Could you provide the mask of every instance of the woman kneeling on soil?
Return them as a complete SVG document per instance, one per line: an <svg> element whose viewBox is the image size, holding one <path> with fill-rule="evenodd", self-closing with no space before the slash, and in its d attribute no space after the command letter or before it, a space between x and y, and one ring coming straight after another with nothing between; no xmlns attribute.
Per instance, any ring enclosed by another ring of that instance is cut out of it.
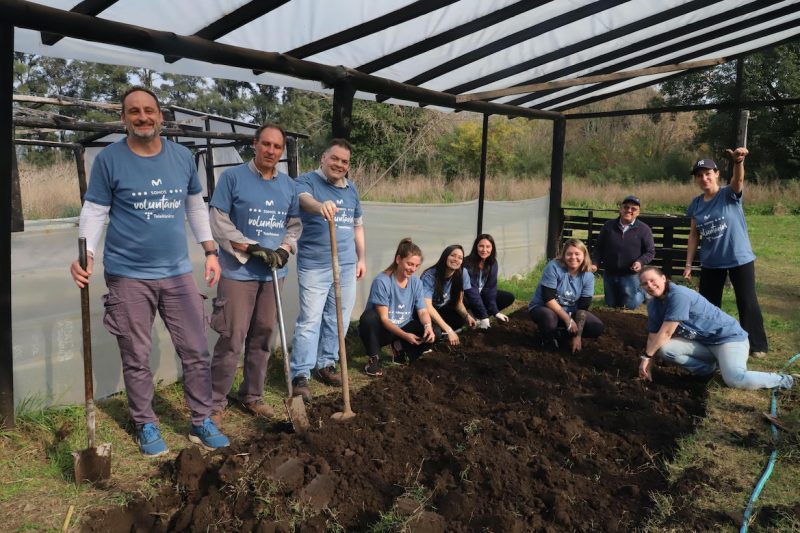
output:
<svg viewBox="0 0 800 533"><path fill-rule="evenodd" d="M795 382L792 375L751 371L747 370L749 346L748 335L734 318L726 314L694 290L674 284L657 267L647 266L640 273L640 283L645 292L652 297L648 303L648 341L639 368L639 378L652 381L653 358L657 355L668 363L679 366L696 375L712 375L719 366L724 382L729 386L740 389L791 388Z"/></svg>
<svg viewBox="0 0 800 533"><path fill-rule="evenodd" d="M490 234L481 234L474 241L471 252L464 260L465 269L469 275L471 288L465 291L466 298L465 303L467 309L477 320L479 329L487 329L489 325L489 318L490 314L505 323L510 319L501 311L512 304L515 299L512 293L497 289L498 267L495 242Z"/></svg>
<svg viewBox="0 0 800 533"><path fill-rule="evenodd" d="M401 241L396 251L394 262L373 280L365 310L361 316L359 323L359 334L369 357L365 370L367 375L375 377L382 376L382 367L379 355L381 347L391 344L393 353L404 353L411 359L415 359L434 342L435 336L423 296L422 281L414 275L422 260L421 249L407 237Z"/></svg>
<svg viewBox="0 0 800 533"><path fill-rule="evenodd" d="M461 342L455 330L461 328L465 323L471 327L475 327L478 323L468 312L464 304L464 291L470 289L471 285L468 273L462 268L464 257L463 248L457 244L446 247L435 265L426 269L421 278L423 285L424 298L428 311L436 327L440 329L451 345L457 345ZM440 331L436 331L436 338L439 338Z"/></svg>
<svg viewBox="0 0 800 533"><path fill-rule="evenodd" d="M583 242L577 239L569 239L564 243L560 257L552 260L544 267L542 277L528 306L530 315L538 327L543 338L541 347L552 350L558 349L561 335L571 336L571 349L574 354L582 348L582 338L598 338L604 330L604 324L594 315L588 311L593 296L595 279L591 271L591 261L586 247ZM559 331L559 326L565 329Z"/></svg>

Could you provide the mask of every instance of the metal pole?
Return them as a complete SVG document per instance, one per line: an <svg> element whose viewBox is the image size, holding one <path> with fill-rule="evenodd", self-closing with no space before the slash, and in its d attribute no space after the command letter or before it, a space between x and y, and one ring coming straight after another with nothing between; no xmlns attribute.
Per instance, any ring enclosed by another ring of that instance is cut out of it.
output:
<svg viewBox="0 0 800 533"><path fill-rule="evenodd" d="M288 171L288 175L293 178L299 177L299 159L297 138L290 136L286 136L286 152Z"/></svg>
<svg viewBox="0 0 800 533"><path fill-rule="evenodd" d="M557 252L562 222L561 213L561 205L563 190L563 171L566 125L566 120L562 118L553 122L553 132L551 164L551 181L549 201L549 209L546 252L548 258L554 258Z"/></svg>
<svg viewBox="0 0 800 533"><path fill-rule="evenodd" d="M215 180L213 148L213 144L211 138L206 138L206 149L205 168L207 184L207 195L209 203L212 198L215 186ZM211 128L210 119L206 118L205 121L205 130L210 132Z"/></svg>
<svg viewBox="0 0 800 533"><path fill-rule="evenodd" d="M0 182L5 183L0 190L0 205L5 206L5 213L0 216L0 427L11 428L15 427L14 408L14 395L11 292L11 265L12 179L14 150L12 118L13 88L13 45L14 27L6 21L0 24L0 100L0 162Z"/></svg>
<svg viewBox="0 0 800 533"><path fill-rule="evenodd" d="M487 151L488 137L489 115L484 113L483 117L480 166L480 183L479 188L477 234L479 235L483 233L482 228L484 211L485 189L486 173Z"/></svg>

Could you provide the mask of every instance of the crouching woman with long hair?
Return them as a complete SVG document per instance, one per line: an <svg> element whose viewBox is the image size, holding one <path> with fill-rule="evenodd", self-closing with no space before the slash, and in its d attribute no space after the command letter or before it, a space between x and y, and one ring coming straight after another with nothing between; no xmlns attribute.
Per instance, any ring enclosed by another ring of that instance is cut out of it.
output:
<svg viewBox="0 0 800 533"><path fill-rule="evenodd" d="M435 336L423 296L422 281L414 275L422 260L422 253L419 247L408 237L399 242L393 262L373 280L365 309L359 321L359 334L369 356L365 371L368 376L378 377L383 375L380 354L381 347L392 344L393 353L403 353L411 359L415 359L434 342Z"/></svg>
<svg viewBox="0 0 800 533"><path fill-rule="evenodd" d="M703 296L691 289L674 284L657 267L647 266L639 275L641 287L651 297L648 303L648 336L645 352L641 355L639 378L652 382L652 368L655 357L660 357L664 362L678 366L695 375L711 375L719 368L724 382L728 386L741 389L792 388L796 375L751 371L747 370L747 362L750 345L747 334L735 319L712 304Z"/></svg>

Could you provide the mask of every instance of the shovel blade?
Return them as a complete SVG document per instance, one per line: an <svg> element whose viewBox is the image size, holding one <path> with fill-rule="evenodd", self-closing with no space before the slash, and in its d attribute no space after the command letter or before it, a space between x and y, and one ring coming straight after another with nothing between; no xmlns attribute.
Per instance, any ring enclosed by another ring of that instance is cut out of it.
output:
<svg viewBox="0 0 800 533"><path fill-rule="evenodd" d="M294 396L283 401L287 412L287 415L296 433L303 433L308 429L310 425L303 400L301 396Z"/></svg>
<svg viewBox="0 0 800 533"><path fill-rule="evenodd" d="M110 443L105 443L93 448L84 449L77 452L73 452L75 480L78 484L87 481L93 483L109 479L111 474L111 447Z"/></svg>

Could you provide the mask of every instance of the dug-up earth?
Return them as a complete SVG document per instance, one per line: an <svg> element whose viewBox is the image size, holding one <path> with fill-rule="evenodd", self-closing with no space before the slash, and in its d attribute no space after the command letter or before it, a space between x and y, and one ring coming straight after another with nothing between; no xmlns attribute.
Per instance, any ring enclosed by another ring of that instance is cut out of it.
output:
<svg viewBox="0 0 800 533"><path fill-rule="evenodd" d="M585 341L581 354L540 352L536 329L523 310L485 332L470 332L462 336L462 345L453 350L443 346L408 366L394 366L386 375L351 395L356 417L344 423L331 421L331 415L342 408L339 395L313 402L309 407L312 429L303 436L293 433L289 424L279 421L268 431L245 442L234 442L227 450L204 455L197 447L184 450L161 470L169 488L147 500L134 500L125 507L96 509L83 515L82 531L253 531L257 532L388 531L438 532L443 531L629 531L641 526L653 507L650 492L667 490L662 465L672 454L678 438L693 431L693 420L704 415L705 382L660 369L656 385L636 380L637 361L645 342L644 316L600 311L608 331L597 341Z"/></svg>

